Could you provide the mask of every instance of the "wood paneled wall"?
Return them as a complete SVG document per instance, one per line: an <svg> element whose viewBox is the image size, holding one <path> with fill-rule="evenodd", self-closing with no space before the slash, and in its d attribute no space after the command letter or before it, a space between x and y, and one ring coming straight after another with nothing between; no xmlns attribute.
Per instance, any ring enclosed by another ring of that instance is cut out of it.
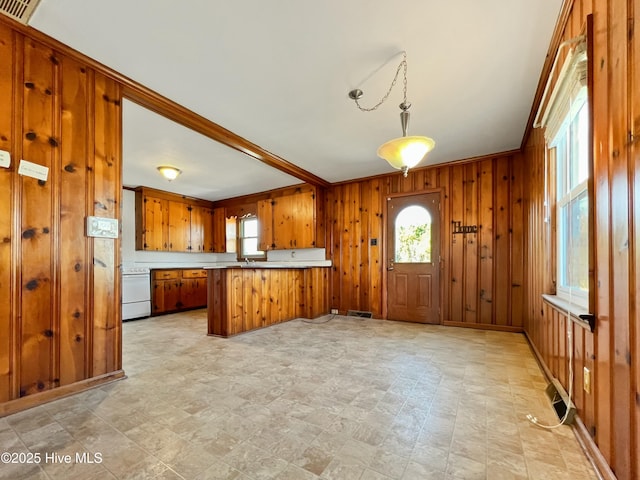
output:
<svg viewBox="0 0 640 480"><path fill-rule="evenodd" d="M640 296L640 161L640 26L638 20L640 1L575 0L567 3L567 24L560 24L558 30L562 41L581 34L588 14L593 14L594 32L592 89L594 165L593 180L594 198L595 300L596 330L593 334L578 325L573 325L575 379L573 386L568 386L568 358L565 317L543 302L540 294L552 291L553 254L550 248L551 226L545 222L544 172L545 146L541 132L533 131L529 137L524 153L528 181L526 185L527 263L530 269L527 284L525 326L526 332L550 373L560 379L566 389L572 388L580 419L579 432L605 475L613 473L620 479L640 479L640 318L637 301ZM583 391L583 366L592 370L592 393Z"/></svg>
<svg viewBox="0 0 640 480"><path fill-rule="evenodd" d="M328 189L326 197L327 225L327 251L334 264L330 280L330 306L341 311L354 310L370 311L378 318L385 316L384 289L384 227L385 203L389 195L436 191L441 191L442 212L441 219L443 270L441 277L442 324L521 331L523 323L524 270L523 203L523 180L520 153L507 153L499 156L482 158L452 165L411 170L405 179L400 173L333 186ZM478 225L478 234L453 235L453 221L460 221L464 225Z"/></svg>
<svg viewBox="0 0 640 480"><path fill-rule="evenodd" d="M327 313L328 297L327 267L319 267L300 269L278 268L261 268L237 268L211 269L208 273L208 333L212 335L231 336L302 317L314 318Z"/></svg>
<svg viewBox="0 0 640 480"><path fill-rule="evenodd" d="M5 19L0 25L0 149L11 153L10 168L0 168L0 368L0 416L37 402L36 397L54 398L52 391L66 392L79 388L77 383L93 383L121 376L119 251L119 240L85 237L85 220L88 215L120 219L121 174L120 143L121 120L120 93L118 84L92 69L13 29ZM46 182L17 173L20 158L46 167L50 170Z"/></svg>

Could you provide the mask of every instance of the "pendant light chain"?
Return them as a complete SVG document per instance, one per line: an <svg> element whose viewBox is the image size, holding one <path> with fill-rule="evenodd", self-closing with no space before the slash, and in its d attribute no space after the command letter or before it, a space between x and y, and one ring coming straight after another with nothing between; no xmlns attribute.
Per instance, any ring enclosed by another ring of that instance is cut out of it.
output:
<svg viewBox="0 0 640 480"><path fill-rule="evenodd" d="M401 51L402 59L397 68L392 82L385 94L378 103L371 107L363 107L359 102L364 93L361 89L356 88L348 92L348 97L353 100L360 111L369 112L377 110L388 98L398 80L402 68L403 74L403 101L399 105L402 130L402 136L387 141L378 148L377 155L388 162L392 167L401 170L406 178L409 169L414 167L423 160L428 153L435 147L434 139L423 136L411 136L407 134L410 114L408 110L412 106L407 100L407 58L406 51Z"/></svg>
<svg viewBox="0 0 640 480"><path fill-rule="evenodd" d="M403 103L400 105L411 106L407 102L407 66L406 53L407 52L403 51L403 59L398 66L393 80L389 88L385 94L382 98L377 104L372 107L367 108L360 105L358 98L354 98L356 104L359 110L367 112L374 111L376 110L386 101L397 82L398 77L401 69L403 69L403 76L404 74L403 83Z"/></svg>

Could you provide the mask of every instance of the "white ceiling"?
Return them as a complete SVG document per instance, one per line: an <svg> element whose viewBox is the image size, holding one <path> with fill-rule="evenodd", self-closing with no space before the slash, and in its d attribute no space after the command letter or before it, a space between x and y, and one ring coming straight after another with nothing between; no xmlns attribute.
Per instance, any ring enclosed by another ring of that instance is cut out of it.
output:
<svg viewBox="0 0 640 480"><path fill-rule="evenodd" d="M332 183L394 171L374 153L382 142L401 135L398 104L402 101L402 82L395 87L386 103L375 112L360 112L346 94L357 86L365 92L361 104L372 106L386 93L405 49L408 62L408 99L412 104L410 134L434 137L437 146L422 164L440 163L519 148L551 36L563 0L406 0L398 3L385 0L276 0L192 1L154 0L41 0L30 25L298 166ZM142 184L193 196L217 200L301 182L250 158L128 102L124 103L124 184ZM171 163L185 172L173 182L159 181L156 165Z"/></svg>

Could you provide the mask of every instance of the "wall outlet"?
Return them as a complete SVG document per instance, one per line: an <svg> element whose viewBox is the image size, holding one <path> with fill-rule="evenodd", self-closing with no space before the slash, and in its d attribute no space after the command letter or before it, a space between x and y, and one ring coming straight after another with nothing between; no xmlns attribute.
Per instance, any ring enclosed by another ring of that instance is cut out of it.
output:
<svg viewBox="0 0 640 480"><path fill-rule="evenodd" d="M586 367L584 367L583 372L583 388L586 393L590 394L591 392L591 374L590 370Z"/></svg>
<svg viewBox="0 0 640 480"><path fill-rule="evenodd" d="M331 310L331 314L338 314L338 309L332 308Z"/></svg>

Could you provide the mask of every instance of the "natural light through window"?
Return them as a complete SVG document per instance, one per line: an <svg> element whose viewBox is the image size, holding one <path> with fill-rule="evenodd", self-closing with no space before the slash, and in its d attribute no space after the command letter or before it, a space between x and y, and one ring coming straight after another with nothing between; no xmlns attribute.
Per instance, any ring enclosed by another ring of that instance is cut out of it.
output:
<svg viewBox="0 0 640 480"><path fill-rule="evenodd" d="M241 253L243 258L254 257L260 257L264 255L264 252L258 249L258 219L255 217L246 217L241 220L240 230Z"/></svg>
<svg viewBox="0 0 640 480"><path fill-rule="evenodd" d="M406 207L398 213L395 222L395 263L431 263L431 230L432 218L428 211L423 207L416 205Z"/></svg>
<svg viewBox="0 0 640 480"><path fill-rule="evenodd" d="M551 145L555 147L556 167L557 269L557 294L575 303L586 306L588 300L589 230L588 189L587 185L589 168L588 161L589 134L588 121L588 108L585 91L575 99L562 127L558 132Z"/></svg>

